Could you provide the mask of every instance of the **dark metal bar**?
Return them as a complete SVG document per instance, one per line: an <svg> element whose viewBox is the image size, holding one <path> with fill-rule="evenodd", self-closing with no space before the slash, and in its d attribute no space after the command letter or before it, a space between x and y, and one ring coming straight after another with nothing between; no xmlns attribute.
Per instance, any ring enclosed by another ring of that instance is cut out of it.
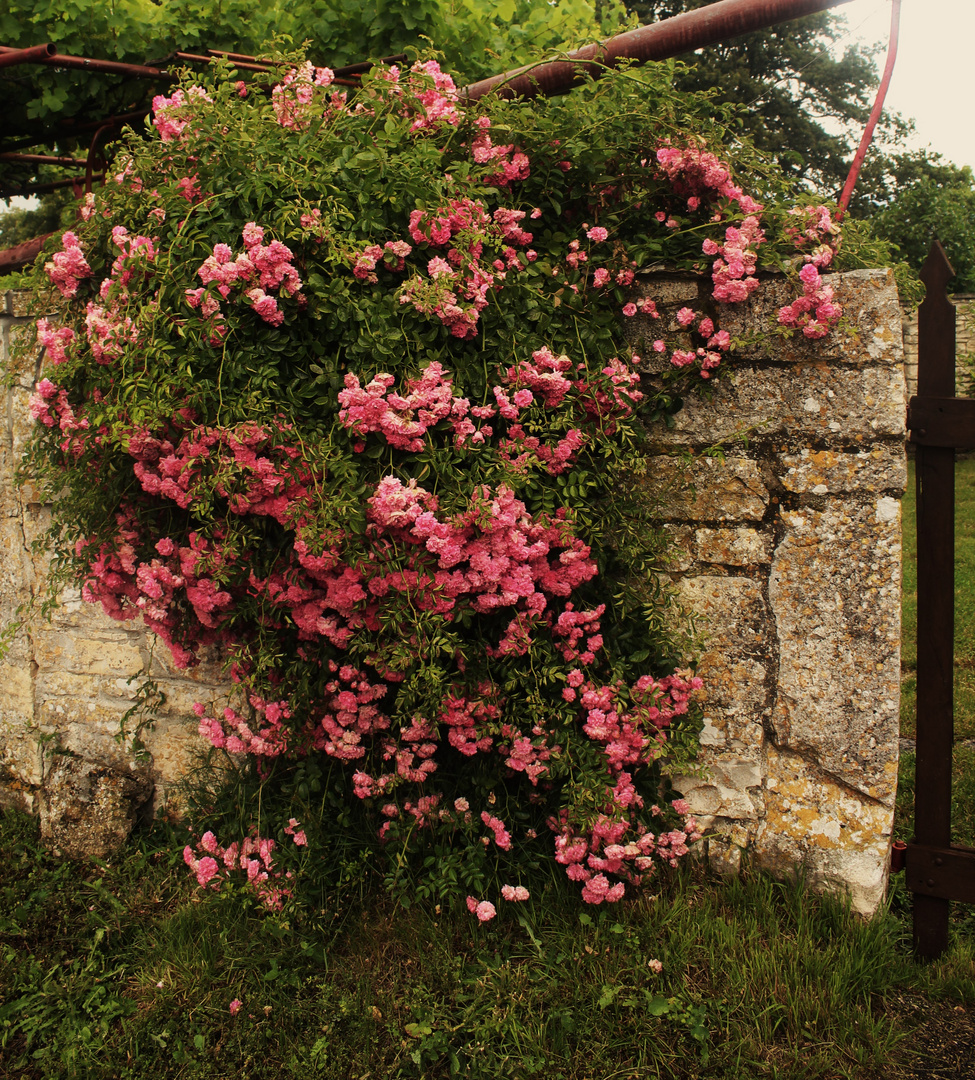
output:
<svg viewBox="0 0 975 1080"><path fill-rule="evenodd" d="M363 73L371 69L374 65L372 61L366 61L349 65L339 68L333 69L333 73L337 76L350 76ZM380 58L376 63L385 64L399 63L407 60L407 54L401 53Z"/></svg>
<svg viewBox="0 0 975 1080"><path fill-rule="evenodd" d="M917 735L916 748L915 845L947 849L951 844L951 780L953 735L954 545L954 448L919 444L916 454L917 527ZM935 240L920 275L926 286L926 298L919 310L918 397L953 398L955 374L955 309L947 298L947 284L954 272L940 243ZM934 958L946 950L948 941L949 901L942 897L915 893L913 908L914 951L921 957ZM908 875L913 875L915 869L909 847L907 862Z"/></svg>
<svg viewBox="0 0 975 1080"><path fill-rule="evenodd" d="M837 220L840 220L848 208L854 187L871 141L874 130L881 114L896 60L899 31L899 23L901 0L893 0L890 35L887 58L885 68L871 112L838 203Z"/></svg>
<svg viewBox="0 0 975 1080"><path fill-rule="evenodd" d="M14 152L1 152L0 161L22 162L32 164L73 165L86 165L85 159L78 159L67 156L58 156L31 154L25 154Z"/></svg>
<svg viewBox="0 0 975 1080"><path fill-rule="evenodd" d="M72 68L144 79L160 79L172 82L178 81L178 76L157 68L98 59L59 54L46 54L33 59L22 57L11 59L11 54L28 52L31 50L17 50L7 47L0 46L0 64L14 64L31 63L60 68Z"/></svg>
<svg viewBox="0 0 975 1080"><path fill-rule="evenodd" d="M28 265L32 264L42 249L45 243L54 233L48 233L6 249L0 251L0 273L9 273L19 270Z"/></svg>
<svg viewBox="0 0 975 1080"><path fill-rule="evenodd" d="M494 92L505 98L551 96L566 92L587 77L598 78L606 67L614 67L623 59L642 61L667 59L747 33L838 6L850 0L720 0L716 3L613 37L602 44L591 44L569 55L567 59L523 67L471 84L461 91L461 95L472 101Z"/></svg>
<svg viewBox="0 0 975 1080"><path fill-rule="evenodd" d="M908 854L906 883L915 896L915 902L920 898L938 898L944 901L953 900L975 905L975 850L961 847L929 847L918 845L908 845Z"/></svg>
<svg viewBox="0 0 975 1080"><path fill-rule="evenodd" d="M0 55L0 67L21 65L20 64L40 62L56 54L56 48L51 42L23 49L6 48Z"/></svg>
<svg viewBox="0 0 975 1080"><path fill-rule="evenodd" d="M911 397L908 408L908 425L911 443L926 446L949 447L959 449L975 449L975 399L949 397Z"/></svg>
<svg viewBox="0 0 975 1080"><path fill-rule="evenodd" d="M5 199L16 196L27 196L42 192L47 192L70 186L76 186L80 189L84 189L86 185L86 178L84 174L55 181L27 184L17 188L0 188L0 198ZM104 181L104 173L100 172L92 175L91 181Z"/></svg>
<svg viewBox="0 0 975 1080"><path fill-rule="evenodd" d="M128 123L142 119L151 113L151 109L144 109L108 117L100 120L75 123L69 120L57 126L57 130L69 135L76 132L97 130L107 125L118 127Z"/></svg>

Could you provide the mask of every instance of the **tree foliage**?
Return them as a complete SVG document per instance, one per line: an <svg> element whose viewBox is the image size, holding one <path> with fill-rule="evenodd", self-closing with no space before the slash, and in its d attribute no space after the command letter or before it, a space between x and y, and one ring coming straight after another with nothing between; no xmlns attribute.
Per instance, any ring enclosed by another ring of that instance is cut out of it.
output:
<svg viewBox="0 0 975 1080"><path fill-rule="evenodd" d="M19 49L50 40L63 53L149 65L167 60L176 50L200 54L211 48L250 54L261 53L272 38L309 43L309 57L317 64L333 68L433 44L466 79L475 80L554 48L571 47L615 32L626 18L624 7L615 0L595 5L587 0L500 0L488 5L469 0L313 0L297 5L284 0L226 0L214 6L194 0L91 0L83 5L67 0L9 0L0 11L0 42ZM117 75L33 65L1 69L5 107L0 146L19 139L56 139L61 148L71 147L70 126L146 107L152 96L170 85Z"/></svg>
<svg viewBox="0 0 975 1080"><path fill-rule="evenodd" d="M878 79L873 50L848 45L838 57L833 52L846 31L843 16L824 12L741 36L704 49L676 81L679 89L711 91L717 100L742 106L740 125L758 147L775 157L794 182L837 195L845 179L849 164L872 103ZM717 0L630 0L629 7L644 24L710 5ZM895 137L904 130L902 121L889 117L880 133Z"/></svg>
<svg viewBox="0 0 975 1080"><path fill-rule="evenodd" d="M938 154L922 150L885 156L876 155L862 175L850 211L869 221L875 234L894 245L903 259L917 272L927 257L933 238L941 241L955 271L955 277L950 284L951 291L975 293L975 179L970 167L958 167Z"/></svg>

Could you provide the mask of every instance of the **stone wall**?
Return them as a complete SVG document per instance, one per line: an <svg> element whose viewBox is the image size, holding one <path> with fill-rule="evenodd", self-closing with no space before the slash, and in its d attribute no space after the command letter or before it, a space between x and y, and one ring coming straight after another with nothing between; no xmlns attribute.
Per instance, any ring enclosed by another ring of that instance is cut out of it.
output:
<svg viewBox="0 0 975 1080"><path fill-rule="evenodd" d="M171 803L172 787L190 769L201 744L192 715L193 701L216 701L224 690L215 660L186 672L173 667L168 652L135 622L116 623L74 592L66 592L49 620L36 616L24 622L0 663L0 803L17 805L40 814L43 832L67 853L103 855L126 834L139 815L148 815ZM47 525L47 509L36 501L29 483L18 489L13 478L30 426L28 400L40 370L40 355L15 370L5 393L4 423L0 440L0 628L9 626L25 603L38 596L48 560L31 547ZM156 723L141 735L142 748L120 737L120 721L136 702L137 690L148 675L166 699L156 713ZM19 334L34 334L24 293L6 293L0 315L5 370L11 371L10 350Z"/></svg>
<svg viewBox="0 0 975 1080"><path fill-rule="evenodd" d="M967 386L963 376L964 369L963 358L975 355L975 294L956 294L948 297L956 309L956 393L961 396L967 395ZM913 312L905 312L903 318L904 364L907 398L917 393L918 344L918 317L916 308Z"/></svg>
<svg viewBox="0 0 975 1080"><path fill-rule="evenodd" d="M712 401L688 401L672 429L653 431L660 482L667 486L680 476L692 485L667 514L676 549L671 573L681 596L699 616L704 648L699 669L708 691L703 739L708 776L684 780L683 788L695 812L724 838L708 841L712 863L735 868L745 847L759 864L781 871L801 863L814 880L848 888L859 911L872 911L883 895L897 776L900 662L901 499L906 481L901 313L892 274L860 270L833 279L847 329L823 342L766 340L742 352L733 372L718 381ZM787 300L783 286L762 291L760 302L720 312L720 325L739 336L760 329ZM647 287L676 332L675 310L698 302L698 281L673 279ZM718 442L725 448L720 456L707 453ZM654 333L652 323L633 332Z"/></svg>
<svg viewBox="0 0 975 1080"><path fill-rule="evenodd" d="M756 341L716 385L712 401L689 401L672 427L653 430L658 488L676 485L666 524L676 544L670 574L681 597L700 617L702 674L706 682L705 775L684 780L682 790L712 832L707 853L718 868L734 869L747 848L757 862L780 871L804 862L812 879L849 889L858 910L872 911L883 895L897 771L900 613L900 500L904 487L904 387L900 308L891 274L865 270L833 279L848 319L846 331L824 342L757 338L786 298L782 282L763 289L761 302L720 312L721 326ZM92 847L99 822L106 847L140 813L163 807L199 744L190 704L221 696L215 664L182 674L134 623L115 624L75 596L67 596L49 624L35 622L17 635L0 669L6 692L0 700L0 794L40 812L47 833L68 850ZM45 566L29 545L43 525L45 509L12 485L12 471L26 432L26 403L36 370L21 370L7 393L7 421L0 466L4 555L0 615L6 621L35 588ZM116 739L120 718L132 704L140 675L153 675L167 699L140 755ZM648 287L674 334L677 309L697 302L704 285L695 279L657 275ZM29 326L9 296L3 343ZM630 319L632 334L656 336L658 324Z"/></svg>

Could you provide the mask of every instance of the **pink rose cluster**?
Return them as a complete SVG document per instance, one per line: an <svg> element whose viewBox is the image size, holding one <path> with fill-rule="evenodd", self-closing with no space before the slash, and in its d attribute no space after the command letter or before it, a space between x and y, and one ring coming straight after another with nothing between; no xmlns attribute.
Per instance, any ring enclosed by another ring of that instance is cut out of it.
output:
<svg viewBox="0 0 975 1080"><path fill-rule="evenodd" d="M243 882L254 889L265 908L272 911L280 911L293 892L287 882L293 875L274 869L273 853L276 845L273 840L255 834L224 847L219 843L212 831L206 831L195 847L187 844L183 853L185 863L195 875L200 887L219 890L225 881L243 878ZM295 831L296 822L293 818L286 830L299 847L305 833Z"/></svg>
<svg viewBox="0 0 975 1080"><path fill-rule="evenodd" d="M219 243L196 271L204 287L186 290L186 301L192 309L199 309L204 319L212 319L215 329L223 318L219 301L209 290L209 285L216 284L216 291L223 300L227 300L235 289L244 290L244 297L264 322L276 327L283 325L285 314L278 306L278 298L300 295L304 283L292 262L294 255L290 248L275 239L264 245L265 229L250 221L241 232L245 251L236 256L228 245ZM277 298L266 290L275 290L278 294ZM216 329L216 336L222 336L222 329Z"/></svg>
<svg viewBox="0 0 975 1080"><path fill-rule="evenodd" d="M153 122L163 142L181 141L188 126L190 126L204 102L212 102L211 98L202 87L194 86L186 90L178 89L169 97L162 95L154 96L152 104Z"/></svg>
<svg viewBox="0 0 975 1080"><path fill-rule="evenodd" d="M330 68L316 68L308 61L300 66L289 70L279 84L272 88L272 106L278 123L283 127L298 131L307 130L314 118L315 88L327 88L334 82L334 74ZM345 95L340 93L340 100L335 104L344 105Z"/></svg>
<svg viewBox="0 0 975 1080"><path fill-rule="evenodd" d="M624 686L599 686L586 679L583 672L577 668L568 674L567 700L578 700L585 717L583 731L604 751L609 779L607 807L590 827L583 829L573 823L567 810L549 820L549 826L555 833L556 861L565 866L569 879L583 883L582 899L593 904L616 901L623 897L627 883L637 887L653 869L655 858L676 866L676 859L687 852L686 844L699 838L694 817L686 817L683 829L655 834L641 821L638 812L644 808L644 801L634 786L634 771L659 757L665 746L665 731L675 717L686 714L691 696L702 687L702 679L682 670L658 680L650 676L641 677L626 694ZM675 812L686 815L689 808L682 800L672 803ZM655 817L663 813L658 806L650 808ZM607 874L618 879L613 884Z"/></svg>
<svg viewBox="0 0 975 1080"><path fill-rule="evenodd" d="M704 343L693 349L674 349L669 360L674 367L682 367L695 364L699 365L699 375L705 379L709 378L713 370L719 366L723 354L730 349L731 339L727 331L715 329L713 319L702 315L687 307L678 310L676 318L679 325L695 334Z"/></svg>
<svg viewBox="0 0 975 1080"><path fill-rule="evenodd" d="M745 215L757 214L763 209L762 205L742 192L741 188L733 183L728 166L719 160L715 154L695 144L676 147L666 142L657 148L655 157L661 172L669 178L675 191L688 199L688 209L694 211L714 203L717 199L725 199L732 204L737 204Z"/></svg>
<svg viewBox="0 0 975 1080"><path fill-rule="evenodd" d="M792 240L795 247L803 252L803 261L822 269L831 263L840 243L840 225L832 220L831 213L828 207L820 204L815 206L795 207L789 210L789 217L796 219L796 223L788 226L785 231Z"/></svg>
<svg viewBox="0 0 975 1080"><path fill-rule="evenodd" d="M376 433L397 450L421 452L428 433L442 422L451 429L456 447L486 445L498 429L497 451L514 469L522 471L532 463L543 465L548 473L556 476L572 465L589 438L581 428L572 426L553 447L526 433L521 413L531 407L555 410L562 407L587 422L609 428L619 419L630 415L643 396L639 388L638 355L627 364L615 357L601 370L602 379L586 375L582 364L575 367L567 355L556 356L547 346L509 367L492 391L496 405L472 406L468 398L453 394L452 378L438 361L430 362L419 377L408 381L402 393L394 391L395 377L382 371L363 387L357 375L345 375L345 388L339 392L339 422L357 437L354 450L365 451L365 436Z"/></svg>
<svg viewBox="0 0 975 1080"><path fill-rule="evenodd" d="M802 266L799 276L804 293L790 304L781 308L778 315L779 324L790 329L800 329L805 337L815 340L824 337L835 327L842 315L842 307L833 302L833 290L831 286L824 284L816 265L811 261Z"/></svg>
<svg viewBox="0 0 975 1080"><path fill-rule="evenodd" d="M520 224L527 214L523 211L498 207L490 216L482 203L466 198L458 198L436 211L417 209L410 213L409 234L417 247L444 251L427 261L426 274L416 273L400 288L399 303L412 305L421 314L436 316L449 330L452 336L465 340L476 335L479 316L487 305L490 291L501 288L508 272L520 272L524 265L534 260L536 252L529 250L519 257L518 249L531 243L533 234L524 230ZM486 246L497 255L489 265L484 254ZM377 253L371 256L373 267L379 259Z"/></svg>
<svg viewBox="0 0 975 1080"><path fill-rule="evenodd" d="M76 295L80 281L92 276L92 269L86 260L77 236L71 231L66 231L61 238L62 251L55 253L51 261L44 264L44 270L50 280L58 289L63 297L70 299Z"/></svg>
<svg viewBox="0 0 975 1080"><path fill-rule="evenodd" d="M515 144L494 145L488 132L491 125L490 118L483 116L477 119L476 123L480 133L473 141L471 148L473 160L477 164L491 164L499 170L483 176L483 182L492 186L504 188L510 187L513 183L527 179L530 175L530 163L526 154L516 148Z"/></svg>

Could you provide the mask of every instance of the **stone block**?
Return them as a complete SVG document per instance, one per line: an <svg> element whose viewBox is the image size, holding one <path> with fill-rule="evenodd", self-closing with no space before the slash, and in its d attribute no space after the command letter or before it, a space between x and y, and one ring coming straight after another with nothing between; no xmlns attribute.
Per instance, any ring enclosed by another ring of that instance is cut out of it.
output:
<svg viewBox="0 0 975 1080"><path fill-rule="evenodd" d="M64 855L77 859L105 858L122 846L129 836L143 807L151 796L152 784L146 776L137 772L116 770L71 756L59 755L45 778L40 818L42 837Z"/></svg>
<svg viewBox="0 0 975 1080"><path fill-rule="evenodd" d="M895 794L900 681L900 610L901 550L899 502L886 496L872 503L837 502L824 510L808 508L782 513L784 533L774 555L768 591L779 648L778 688L772 719L777 744L816 759L822 769L842 783L890 806Z"/></svg>
<svg viewBox="0 0 975 1080"><path fill-rule="evenodd" d="M144 669L144 658L138 642L139 635L124 631L118 623L106 629L82 633L67 631L53 627L38 628L34 637L36 661L46 674L45 692L60 693L53 673L94 676L125 680L138 677Z"/></svg>
<svg viewBox="0 0 975 1080"><path fill-rule="evenodd" d="M27 289L10 289L5 294L5 309L7 314L19 318L25 318L30 316L33 297L32 291Z"/></svg>
<svg viewBox="0 0 975 1080"><path fill-rule="evenodd" d="M833 438L849 443L871 444L883 436L903 437L905 429L904 382L902 369L885 367L849 368L823 361L797 365L791 371L746 367L729 370L715 385L714 397L709 401L690 397L670 428L658 423L649 429L650 442L659 449L732 443L743 436L783 436L793 440L816 443Z"/></svg>
<svg viewBox="0 0 975 1080"><path fill-rule="evenodd" d="M756 864L779 874L794 873L797 867L805 867L812 883L849 893L854 910L866 915L874 914L885 893L888 855L894 807L861 795L821 771L806 758L770 745L767 749L767 772L765 790L765 817L757 831L754 849ZM890 764L896 778L896 753Z"/></svg>
<svg viewBox="0 0 975 1080"><path fill-rule="evenodd" d="M702 776L679 776L674 778L674 784L689 804L693 814L712 823L718 818L739 821L756 821L762 817L764 809L763 788L764 777L760 760L750 760L740 753L734 755L707 753L704 757L707 773Z"/></svg>
<svg viewBox="0 0 975 1080"><path fill-rule="evenodd" d="M714 528L669 524L663 527L668 540L668 569L681 572L703 563L709 568L726 567L735 569L769 564L771 560L772 538L770 531L747 527Z"/></svg>
<svg viewBox="0 0 975 1080"><path fill-rule="evenodd" d="M701 739L711 745L742 748L761 744L761 719L768 711L770 696L768 687L770 636L770 613L761 582L750 578L697 576L681 579L677 584L677 594L682 605L696 617L701 651L697 672L703 680L705 729Z"/></svg>
<svg viewBox="0 0 975 1080"><path fill-rule="evenodd" d="M690 459L668 456L656 456L649 461L647 489L661 519L669 521L718 522L760 521L764 517L769 501L769 494L764 484L757 464L749 458L704 456Z"/></svg>
<svg viewBox="0 0 975 1080"><path fill-rule="evenodd" d="M800 290L783 279L764 282L761 290L743 304L718 305L718 325L743 342L735 350L742 358L780 363L799 363L826 359L857 366L895 366L903 364L902 315L892 270L860 270L826 276L826 282L834 288L834 299L843 307L843 318L834 332L823 339L811 340L796 332L787 337L779 336L778 311L800 294Z"/></svg>
<svg viewBox="0 0 975 1080"><path fill-rule="evenodd" d="M907 465L905 452L901 445L880 444L854 453L804 448L798 453L783 453L778 456L780 481L786 490L800 494L827 494L896 492L899 496L905 490L907 479Z"/></svg>

